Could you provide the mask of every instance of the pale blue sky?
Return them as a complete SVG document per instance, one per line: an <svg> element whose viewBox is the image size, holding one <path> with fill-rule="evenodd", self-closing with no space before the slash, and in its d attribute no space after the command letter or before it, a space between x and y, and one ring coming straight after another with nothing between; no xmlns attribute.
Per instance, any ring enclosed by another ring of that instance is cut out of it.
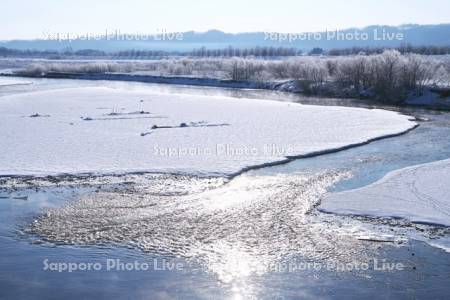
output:
<svg viewBox="0 0 450 300"><path fill-rule="evenodd" d="M218 29L228 32L263 31L296 32L332 30L353 27L362 27L373 24L394 25L409 23L427 24L450 23L450 0L444 0L297 0L248 1L242 0L121 0L0 0L0 40L13 39L42 38L44 32L61 33L100 33L107 29L119 29L123 32L153 33L159 30L178 31Z"/></svg>

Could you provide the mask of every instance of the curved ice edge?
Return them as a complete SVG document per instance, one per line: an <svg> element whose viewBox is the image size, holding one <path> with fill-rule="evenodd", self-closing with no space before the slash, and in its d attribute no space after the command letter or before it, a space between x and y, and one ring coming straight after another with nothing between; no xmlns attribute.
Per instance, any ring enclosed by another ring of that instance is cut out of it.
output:
<svg viewBox="0 0 450 300"><path fill-rule="evenodd" d="M230 180L249 171L286 164L298 159L310 158L334 153L365 145L379 140L396 137L406 134L419 127L421 125L417 123L407 129L396 133L384 135L369 139L365 141L346 145L341 147L326 149L299 155L287 156L283 159L275 161L245 167L238 171L233 173L209 172L202 172L190 170L184 171L172 171L150 170L128 171L118 171L106 172L102 171L96 172L90 172L70 173L64 172L58 173L46 172L23 174L7 174L9 173L0 174L0 178L34 178L57 177L79 177L122 176L131 175L160 174L186 176L193 176L201 178L216 177L223 177ZM410 121L415 121L417 118L411 117Z"/></svg>
<svg viewBox="0 0 450 300"><path fill-rule="evenodd" d="M357 147L365 145L380 140L400 136L406 134L419 127L421 125L416 123L410 128L403 131L391 134L379 136L365 141L346 145L341 147L327 149L299 155L287 156L283 160L277 161L246 167L237 172L227 176L231 179L249 171L269 167L286 164L295 160L314 157L335 153ZM412 122L415 119L411 119Z"/></svg>

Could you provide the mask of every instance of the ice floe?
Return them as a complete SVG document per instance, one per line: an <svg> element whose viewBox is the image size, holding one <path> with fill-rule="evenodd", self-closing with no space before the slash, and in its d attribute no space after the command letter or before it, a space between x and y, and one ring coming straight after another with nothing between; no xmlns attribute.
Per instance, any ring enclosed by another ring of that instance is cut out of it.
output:
<svg viewBox="0 0 450 300"><path fill-rule="evenodd" d="M332 193L325 195L320 206L321 211L339 214L402 218L415 223L434 224L450 226L450 159L414 166L390 172L382 179L366 187L337 193Z"/></svg>
<svg viewBox="0 0 450 300"><path fill-rule="evenodd" d="M289 157L302 156L364 143L370 140L407 131L416 125L409 117L395 112L354 108L313 106L262 100L229 98L225 97L154 93L97 87L43 91L2 97L0 104L0 150L0 175L22 175L100 173L157 172L201 174L233 174L249 167L282 161ZM23 117L32 115L49 116L45 118ZM225 123L227 126L212 126ZM133 114L142 111L147 114Z"/></svg>

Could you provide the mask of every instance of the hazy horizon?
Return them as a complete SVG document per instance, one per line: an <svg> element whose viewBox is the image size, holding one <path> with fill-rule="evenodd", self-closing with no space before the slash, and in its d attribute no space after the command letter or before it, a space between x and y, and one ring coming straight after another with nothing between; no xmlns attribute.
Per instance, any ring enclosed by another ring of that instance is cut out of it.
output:
<svg viewBox="0 0 450 300"><path fill-rule="evenodd" d="M101 0L94 2L82 0L76 2L68 1L42 0L38 3L22 0L4 0L0 12L0 27L9 29L0 32L0 40L42 39L46 32L59 33L100 34L108 30L119 30L124 33L155 33L159 31L178 32L218 30L228 33L261 32L299 33L306 32L320 32L328 30L341 30L351 28L362 28L373 25L398 26L408 24L429 25L450 23L450 19L447 13L450 9L450 2L442 0L433 0L425 2L419 0L407 1L395 0L364 1L364 5L355 0L347 1L344 5L335 1L327 0L322 1L320 6L308 1L281 0L272 5L258 1L249 1L245 3L235 0L225 2L202 0L187 4L180 0L169 0L162 3L151 3L141 0L132 0L122 3Z"/></svg>
<svg viewBox="0 0 450 300"><path fill-rule="evenodd" d="M450 21L445 23L428 23L424 24L414 23L407 23L395 25L385 24L371 24L364 26L359 27L355 26L351 26L343 28L338 28L310 31L285 32L279 31L250 31L230 32L215 28L212 28L204 30L194 30L186 29L188 30L178 31L181 33L195 33L202 34L210 32L221 32L225 34L237 35L241 34L252 33L267 33L274 32L282 34L285 33L299 34L306 33L322 33L327 31L340 31L342 32L348 30L363 30L374 26L399 28L403 27L414 26L429 26L450 25ZM119 28L107 28L103 31L101 31L90 33L94 35L99 34L101 35L106 33L110 34L114 34L117 29L122 35L132 34L139 34L146 35L168 33L174 33L171 31L167 31L166 29L158 30L155 32L132 32L124 31ZM58 32L44 31L41 36L34 38L26 38L0 39L0 41L4 42L13 41L42 40L46 40L46 34L55 33ZM77 33L81 36L85 36L83 32L67 32L72 34ZM67 33L65 32L61 32L63 34Z"/></svg>

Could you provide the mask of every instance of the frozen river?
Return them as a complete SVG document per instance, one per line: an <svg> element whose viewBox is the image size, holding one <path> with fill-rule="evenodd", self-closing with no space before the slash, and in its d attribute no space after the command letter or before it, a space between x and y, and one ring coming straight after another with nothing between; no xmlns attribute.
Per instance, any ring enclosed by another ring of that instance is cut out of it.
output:
<svg viewBox="0 0 450 300"><path fill-rule="evenodd" d="M361 217L343 217L320 213L317 208L324 193L359 188L375 182L391 171L410 166L450 158L450 114L416 110L404 110L405 114L428 118L418 128L403 135L334 153L291 161L286 164L249 171L231 179L219 176L194 177L185 175L131 174L119 176L96 176L88 175L35 178L2 178L0 197L0 268L0 296L25 299L40 296L49 299L70 295L74 299L85 297L108 298L114 296L145 299L198 298L228 298L232 299L265 298L269 299L353 297L445 298L449 293L450 254L444 251L449 232L447 228L414 224L404 220L376 219ZM0 87L1 96L62 88L105 86L133 91L145 89L152 92L267 99L325 105L356 105L350 100L318 99L264 91L212 89L114 82L99 82L40 79L29 85ZM59 270L67 261L78 267L95 263L98 270ZM119 261L142 265L149 264L149 270L121 270ZM44 209L60 207L48 215L41 216Z"/></svg>

